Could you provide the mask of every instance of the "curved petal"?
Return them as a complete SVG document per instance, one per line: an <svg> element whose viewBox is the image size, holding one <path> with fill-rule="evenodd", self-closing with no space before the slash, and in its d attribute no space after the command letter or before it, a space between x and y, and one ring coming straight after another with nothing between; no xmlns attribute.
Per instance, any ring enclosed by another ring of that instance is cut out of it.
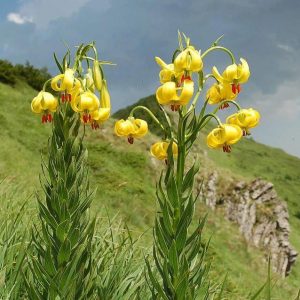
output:
<svg viewBox="0 0 300 300"><path fill-rule="evenodd" d="M210 87L207 91L206 95L206 99L207 99L209 104L216 104L223 100L222 99L221 97L219 85L215 83L215 84Z"/></svg>
<svg viewBox="0 0 300 300"><path fill-rule="evenodd" d="M250 72L249 66L246 60L242 58L240 58L241 63L240 67L241 65L241 70L239 75L239 79L238 79L240 83L244 83L248 81L249 78L251 73Z"/></svg>
<svg viewBox="0 0 300 300"><path fill-rule="evenodd" d="M223 127L225 131L225 135L226 143L227 144L229 145L234 144L240 140L240 139L243 135L242 129L237 125L231 124L223 124Z"/></svg>
<svg viewBox="0 0 300 300"><path fill-rule="evenodd" d="M180 95L178 103L182 105L184 105L188 104L188 103L192 97L194 93L194 82L191 80L187 80L189 79L185 80L184 81L182 91Z"/></svg>
<svg viewBox="0 0 300 300"><path fill-rule="evenodd" d="M223 146L225 142L224 129L221 127L219 127L214 129L208 134L207 139L207 143L208 147L213 148L219 148Z"/></svg>
<svg viewBox="0 0 300 300"><path fill-rule="evenodd" d="M150 149L150 152L152 155L153 156L160 160L163 160L167 158L167 154L165 149L164 146L164 142L156 142L158 143L153 144Z"/></svg>
<svg viewBox="0 0 300 300"><path fill-rule="evenodd" d="M235 64L231 64L225 69L222 75L224 79L225 82L232 83L233 81L238 79L238 66Z"/></svg>
<svg viewBox="0 0 300 300"><path fill-rule="evenodd" d="M64 91L65 89L63 85L62 86L62 82L64 75L65 74L60 74L56 76L51 80L51 88L55 91Z"/></svg>
<svg viewBox="0 0 300 300"><path fill-rule="evenodd" d="M122 119L115 123L115 127L114 130L116 135L121 137L123 136L127 136L131 135L134 131L134 126L131 121L127 120L126 121Z"/></svg>
<svg viewBox="0 0 300 300"><path fill-rule="evenodd" d="M198 51L194 49L190 49L189 51L190 57L191 55L191 60L190 65L188 70L189 70L193 72L199 72L203 67L203 62L200 55L199 51Z"/></svg>
<svg viewBox="0 0 300 300"><path fill-rule="evenodd" d="M40 93L35 97L34 97L31 103L31 108L32 112L33 112L37 114L43 113L42 112L43 110L41 106L41 98Z"/></svg>
<svg viewBox="0 0 300 300"><path fill-rule="evenodd" d="M219 85L220 89L220 93L222 101L223 100L234 100L237 96L238 95L232 92L232 88L230 84L224 83Z"/></svg>
<svg viewBox="0 0 300 300"><path fill-rule="evenodd" d="M109 119L110 115L110 108L101 108L91 113L91 118L96 121L101 123L102 122L103 122Z"/></svg>
<svg viewBox="0 0 300 300"><path fill-rule="evenodd" d="M109 108L110 110L111 106L110 99L110 95L108 91L107 86L106 80L103 80L101 92L100 104L101 108Z"/></svg>
<svg viewBox="0 0 300 300"><path fill-rule="evenodd" d="M68 67L65 71L64 76L62 82L62 88L63 86L65 90L70 91L71 91L74 85L74 70L69 68Z"/></svg>
<svg viewBox="0 0 300 300"><path fill-rule="evenodd" d="M58 102L56 98L50 93L46 92L42 92L41 96L42 96L41 102L40 103L43 110L50 110L51 112L55 112L57 108L58 104Z"/></svg>
<svg viewBox="0 0 300 300"><path fill-rule="evenodd" d="M79 99L77 107L79 111L83 111L82 112L86 110L90 112L94 111L99 109L100 103L98 98L94 93L90 92L84 92L78 97Z"/></svg>
<svg viewBox="0 0 300 300"><path fill-rule="evenodd" d="M133 121L135 126L135 130L132 136L137 138L142 137L147 134L148 130L148 126L147 122L141 119L136 119Z"/></svg>
<svg viewBox="0 0 300 300"><path fill-rule="evenodd" d="M187 59L188 53L187 48L180 53L178 55L175 59L174 62L174 68L176 72L180 72L185 70L187 63Z"/></svg>
<svg viewBox="0 0 300 300"><path fill-rule="evenodd" d="M155 59L156 63L162 68L163 68L163 69L167 67L167 65L161 58L156 56Z"/></svg>
<svg viewBox="0 0 300 300"><path fill-rule="evenodd" d="M212 73L216 79L217 81L222 83L224 80L224 79L220 74L217 68L216 67L215 65L212 69Z"/></svg>

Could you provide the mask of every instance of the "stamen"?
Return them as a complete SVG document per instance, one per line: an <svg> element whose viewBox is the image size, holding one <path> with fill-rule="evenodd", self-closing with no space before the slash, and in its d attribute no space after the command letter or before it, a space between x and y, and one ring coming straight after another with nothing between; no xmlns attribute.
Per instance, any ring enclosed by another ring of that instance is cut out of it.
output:
<svg viewBox="0 0 300 300"><path fill-rule="evenodd" d="M91 122L91 127L94 131L95 130L100 128L99 124L95 121Z"/></svg>
<svg viewBox="0 0 300 300"><path fill-rule="evenodd" d="M221 110L229 107L229 104L228 103L224 103L224 104L220 106L220 108Z"/></svg>
<svg viewBox="0 0 300 300"><path fill-rule="evenodd" d="M128 142L129 144L133 144L134 142L134 138L131 136L128 137Z"/></svg>
<svg viewBox="0 0 300 300"><path fill-rule="evenodd" d="M173 111L177 112L180 108L180 105L178 104L171 104L171 106L170 106L172 111Z"/></svg>
<svg viewBox="0 0 300 300"><path fill-rule="evenodd" d="M64 103L65 101L65 94L62 94L61 97L62 102Z"/></svg>
<svg viewBox="0 0 300 300"><path fill-rule="evenodd" d="M192 80L191 77L192 76L186 75L182 75L181 80L180 79L181 85L184 81L185 80Z"/></svg>

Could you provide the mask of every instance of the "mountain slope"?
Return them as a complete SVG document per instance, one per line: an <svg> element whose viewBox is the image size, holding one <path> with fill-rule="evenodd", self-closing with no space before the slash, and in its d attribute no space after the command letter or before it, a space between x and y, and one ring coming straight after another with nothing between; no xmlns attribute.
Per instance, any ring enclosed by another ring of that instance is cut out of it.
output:
<svg viewBox="0 0 300 300"><path fill-rule="evenodd" d="M151 144L159 138L150 134L145 138L130 145L123 139L118 138L113 135L113 120L109 120L100 131L94 132L88 129L86 141L89 152L90 176L92 185L98 187L93 204L93 213L97 213L101 216L106 216L105 207L111 216L119 212L119 217L125 219L135 237L145 232L141 240L141 246L148 248L151 242L151 228L155 211L155 182L158 171L164 166L151 158L148 151ZM29 196L35 188L39 188L38 181L38 174L40 170L40 152L46 155L46 147L50 126L41 124L40 117L32 114L30 110L30 102L36 91L20 81L14 88L0 83L0 101L1 105L0 118L0 139L1 143L0 152L0 180L7 176L13 184L22 185ZM300 224L299 215L300 205L297 201L299 194L297 187L299 180L300 160L287 154L280 150L258 144L252 140L244 140L236 146L231 154L225 154L207 149L204 143L205 135L200 133L199 142L195 148L201 160L202 170L209 172L216 168L224 178L243 178L250 179L259 176L273 182L280 195L288 202L292 227L292 243L299 252L300 248L300 239L296 231ZM266 275L266 265L262 264L263 254L258 250L248 246L240 235L236 226L226 221L220 213L209 212L209 216L206 228L206 238L213 236L210 253L213 258L213 275L219 278L228 271L230 277L226 288L235 294L229 299L244 299L251 290L255 290L264 282ZM293 299L300 279L300 268L298 263L289 278L283 281L278 279L278 287L275 292L277 299ZM203 204L199 202L196 215L201 216L208 210ZM30 197L30 201L34 206L34 197ZM127 110L122 113L126 114Z"/></svg>

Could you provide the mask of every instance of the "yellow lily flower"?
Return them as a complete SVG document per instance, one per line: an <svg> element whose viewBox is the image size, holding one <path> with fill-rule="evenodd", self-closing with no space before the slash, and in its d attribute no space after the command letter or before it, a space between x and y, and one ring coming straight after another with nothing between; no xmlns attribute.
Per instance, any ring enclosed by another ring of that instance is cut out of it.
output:
<svg viewBox="0 0 300 300"><path fill-rule="evenodd" d="M250 134L249 129L254 127L257 126L260 120L260 116L259 112L251 108L247 109L242 109L236 113L230 116L225 121L229 124L233 124L239 126L243 131L243 135L245 136Z"/></svg>
<svg viewBox="0 0 300 300"><path fill-rule="evenodd" d="M75 70L69 68L67 69L66 69L64 74L60 74L54 77L51 81L51 86L54 91L63 92L62 95L62 102L67 101L71 101L72 99L72 93L73 95L75 91L79 89L81 85L79 80L75 78L74 74Z"/></svg>
<svg viewBox="0 0 300 300"><path fill-rule="evenodd" d="M184 71L191 72L199 72L203 67L203 62L200 54L193 46L189 46L184 50L175 58L174 62L174 66L175 72L180 72Z"/></svg>
<svg viewBox="0 0 300 300"><path fill-rule="evenodd" d="M214 129L208 134L207 139L207 143L208 147L216 149L217 148L223 148L224 153L225 152L231 152L231 147L230 145L234 144L239 141L243 134L242 130L239 126L232 124L223 124L218 127Z"/></svg>
<svg viewBox="0 0 300 300"><path fill-rule="evenodd" d="M179 80L183 74L183 72L176 73L174 69L174 64L166 64L161 58L157 57L155 57L155 59L157 63L162 69L159 74L160 80L160 81L162 84L167 82L175 80Z"/></svg>
<svg viewBox="0 0 300 300"><path fill-rule="evenodd" d="M164 141L160 141L162 142L158 142L152 145L150 151L152 155L153 156L160 160L166 160L168 157L168 148L170 144L171 143ZM172 144L172 149L173 155L175 158L178 154L178 147L176 143L174 141Z"/></svg>
<svg viewBox="0 0 300 300"><path fill-rule="evenodd" d="M52 94L47 92L42 91L32 100L31 107L32 112L39 114L43 113L42 118L42 123L46 123L49 122L49 124L52 120L52 116L51 112L55 112L57 108L58 104L57 100Z"/></svg>
<svg viewBox="0 0 300 300"><path fill-rule="evenodd" d="M108 91L107 86L106 80L103 80L101 92L100 103L100 107L97 111L91 112L91 125L92 129L96 129L99 128L99 124L103 123L104 122L110 117L111 107L110 96Z"/></svg>
<svg viewBox="0 0 300 300"><path fill-rule="evenodd" d="M240 92L241 89L240 84L247 82L250 76L250 70L247 62L244 58L240 58L241 64L237 65L238 64L232 64L227 67L221 75L220 74L218 70L215 66L213 67L212 72L215 77L219 82L227 84L231 84L232 88L232 92L236 94Z"/></svg>
<svg viewBox="0 0 300 300"><path fill-rule="evenodd" d="M185 79L182 87L176 87L176 83L174 82L167 82L165 83L157 89L156 94L156 98L159 104L164 105L171 105L171 109L176 111L179 109L180 105L187 105L194 93L194 84L193 80ZM181 91L180 95L178 97L177 91Z"/></svg>
<svg viewBox="0 0 300 300"><path fill-rule="evenodd" d="M234 100L237 96L237 94L233 93L230 85L229 84L225 84L219 83L220 84L215 83L209 88L206 94L206 100L207 98L209 104L217 104L225 100ZM226 103L220 108L224 108L230 106Z"/></svg>
<svg viewBox="0 0 300 300"><path fill-rule="evenodd" d="M91 121L91 113L99 109L100 103L98 98L94 93L87 91L82 93L77 94L77 95L75 99L71 101L71 105L72 109L76 112L81 113L83 122L87 123Z"/></svg>
<svg viewBox="0 0 300 300"><path fill-rule="evenodd" d="M114 130L116 135L120 137L126 136L128 139L129 144L133 144L134 140L134 138L138 138L142 137L146 135L148 131L148 126L147 122L141 119L135 119L134 117L130 117L126 120L122 119L116 122L115 125Z"/></svg>

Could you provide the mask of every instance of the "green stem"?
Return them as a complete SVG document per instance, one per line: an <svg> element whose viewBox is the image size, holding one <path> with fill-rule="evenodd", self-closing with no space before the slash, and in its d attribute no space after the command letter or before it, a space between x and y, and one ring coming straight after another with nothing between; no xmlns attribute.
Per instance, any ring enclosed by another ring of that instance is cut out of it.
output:
<svg viewBox="0 0 300 300"><path fill-rule="evenodd" d="M201 123L203 123L204 120L208 118L209 118L208 123L213 117L217 122L220 127L222 124L222 123L218 116L217 116L213 113L208 113L210 114L206 114L202 119L200 122ZM201 129L205 126L201 126L200 129Z"/></svg>
<svg viewBox="0 0 300 300"><path fill-rule="evenodd" d="M142 110L146 111L149 115L160 128L165 132L166 132L166 129L164 127L151 111L146 107L144 106L137 106L133 108L130 113L129 117L133 117L134 113L138 110Z"/></svg>
<svg viewBox="0 0 300 300"><path fill-rule="evenodd" d="M236 102L232 100L225 100L221 102L220 102L218 106L212 113L212 114L216 114L217 112L224 104L229 103L230 103L236 106L238 110L242 110L241 109L240 105ZM207 124L211 119L210 117L199 129L200 130L206 126ZM203 123L202 120L201 123Z"/></svg>
<svg viewBox="0 0 300 300"><path fill-rule="evenodd" d="M185 143L185 131L182 125L183 125L183 117L184 116L180 115L178 125L178 138L177 136L178 144L178 148L177 167L177 173L176 175L178 187L179 196L181 199L182 191L182 183L184 175L184 169L186 152Z"/></svg>
<svg viewBox="0 0 300 300"><path fill-rule="evenodd" d="M233 53L228 49L224 47L220 46L214 46L210 48L205 51L201 56L201 57L203 60L205 56L209 53L215 50L220 50L226 52L230 57L232 61L232 65L233 64L235 63L235 59Z"/></svg>
<svg viewBox="0 0 300 300"><path fill-rule="evenodd" d="M188 110L188 112L192 110L193 109L195 109L197 102L201 92L201 89L199 89L194 98L191 105L190 106Z"/></svg>
<svg viewBox="0 0 300 300"><path fill-rule="evenodd" d="M52 78L49 79L45 82L43 86L42 91L46 91L46 87L49 83L50 82L52 81Z"/></svg>

